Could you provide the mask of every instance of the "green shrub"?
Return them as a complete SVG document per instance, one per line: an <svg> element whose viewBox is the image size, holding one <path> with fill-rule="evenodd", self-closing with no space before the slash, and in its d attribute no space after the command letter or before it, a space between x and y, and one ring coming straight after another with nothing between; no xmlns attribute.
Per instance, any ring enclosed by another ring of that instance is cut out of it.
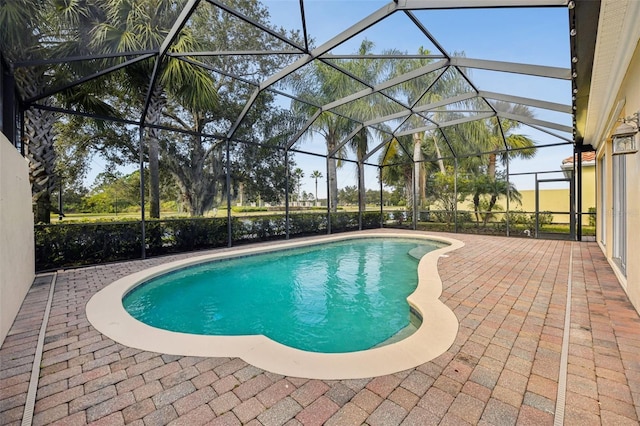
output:
<svg viewBox="0 0 640 426"><path fill-rule="evenodd" d="M434 222L443 223L450 223L454 222L454 212L452 211L445 211L439 210L441 211L431 211L430 214L430 220Z"/></svg>
<svg viewBox="0 0 640 426"><path fill-rule="evenodd" d="M141 228L139 222L121 222L117 223L104 223L37 225L35 227L36 270L45 270L68 266L75 266L139 258L141 254Z"/></svg>
<svg viewBox="0 0 640 426"><path fill-rule="evenodd" d="M369 211L367 212L363 212L362 217L362 229L372 229L379 228L381 219L380 212ZM383 213L383 221L388 218L388 214Z"/></svg>
<svg viewBox="0 0 640 426"><path fill-rule="evenodd" d="M233 206L232 205L231 210L235 212L259 212L266 211L270 210L266 207L248 206Z"/></svg>
<svg viewBox="0 0 640 426"><path fill-rule="evenodd" d="M61 223L35 226L36 270L40 271L63 267L87 265L140 258L142 249L140 221L123 222ZM145 222L145 239L146 255L151 256L217 247L227 246L227 218L189 218L185 219L153 220Z"/></svg>
<svg viewBox="0 0 640 426"><path fill-rule="evenodd" d="M588 210L589 215L588 222L589 226L591 227L595 227L596 225L596 216L597 218L596 211L596 207L589 207Z"/></svg>
<svg viewBox="0 0 640 426"><path fill-rule="evenodd" d="M473 218L471 212L464 210L460 210L457 212L457 216L458 224L464 223L468 223L473 221Z"/></svg>
<svg viewBox="0 0 640 426"><path fill-rule="evenodd" d="M331 232L342 232L350 230L357 230L359 221L358 219L359 213L357 212L338 212L334 213L331 213Z"/></svg>
<svg viewBox="0 0 640 426"><path fill-rule="evenodd" d="M527 214L522 211L516 210L511 210L503 216L502 220L506 223L507 217L510 225L514 225L518 224L529 225L531 224L531 216ZM532 219L535 221L535 214Z"/></svg>
<svg viewBox="0 0 640 426"><path fill-rule="evenodd" d="M547 211L543 211L545 212L539 212L538 217L538 223L540 226L544 225L548 225L552 223L553 219L553 214ZM536 218L536 214L532 214L531 217L532 222L535 223Z"/></svg>
<svg viewBox="0 0 640 426"><path fill-rule="evenodd" d="M508 216L510 225L525 225L532 228L535 226L536 218L536 214L534 213L528 214L524 212L517 210L513 210L503 214L502 222L506 222L507 215ZM538 220L539 226L548 225L553 222L553 214L548 211L544 211L538 213Z"/></svg>
<svg viewBox="0 0 640 426"><path fill-rule="evenodd" d="M320 213L314 213L310 214L298 214L290 216L290 235L294 236L299 235L309 235L326 233L327 225L327 218L326 214Z"/></svg>
<svg viewBox="0 0 640 426"><path fill-rule="evenodd" d="M86 265L141 258L141 222L132 220L116 222L58 223L35 226L36 270L40 271L66 267ZM228 225L227 218L176 218L145 221L145 251L148 256L152 256L221 247L228 245ZM232 242L260 241L286 238L286 217L282 215L251 216L231 219ZM291 236L327 233L327 216L323 213L303 213L289 216L289 232ZM334 232L358 229L358 213L346 213L340 212L332 214L332 227ZM379 227L379 213L368 212L363 215L363 227Z"/></svg>

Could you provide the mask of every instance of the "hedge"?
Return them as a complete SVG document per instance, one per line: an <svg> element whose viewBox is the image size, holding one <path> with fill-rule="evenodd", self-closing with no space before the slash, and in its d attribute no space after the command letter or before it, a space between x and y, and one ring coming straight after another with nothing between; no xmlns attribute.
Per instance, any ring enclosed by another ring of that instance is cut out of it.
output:
<svg viewBox="0 0 640 426"><path fill-rule="evenodd" d="M141 258L141 226L140 221L118 222L60 223L35 226L36 270L41 271L76 266L96 264ZM145 244L147 257L228 246L228 225L227 218L182 218L180 219L154 220L145 221ZM273 240L286 238L286 217L282 215L263 215L232 218L232 243L238 243ZM327 213L301 213L289 215L289 233L290 237L310 235L327 234ZM342 232L358 229L358 212L339 212L331 214L331 232ZM364 212L362 223L363 229L379 228L380 224L380 212Z"/></svg>

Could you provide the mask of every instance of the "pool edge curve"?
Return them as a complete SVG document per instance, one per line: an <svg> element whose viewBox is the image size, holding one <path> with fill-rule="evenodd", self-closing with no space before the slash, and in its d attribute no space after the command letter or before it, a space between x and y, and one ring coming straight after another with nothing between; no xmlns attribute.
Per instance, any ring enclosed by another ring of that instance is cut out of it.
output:
<svg viewBox="0 0 640 426"><path fill-rule="evenodd" d="M86 306L87 319L94 328L114 341L133 348L172 355L211 357L238 357L257 367L274 373L288 376L330 380L375 377L416 367L435 358L445 352L453 343L458 331L458 318L439 298L442 292L442 284L437 266L438 259L446 253L464 246L463 242L455 239L429 234L395 231L391 232L361 231L356 233L340 234L310 239L291 240L208 254L175 261L142 270L119 279L106 286L91 297ZM168 272L207 261L241 256L354 238L378 236L385 237L416 238L445 242L450 245L428 253L422 257L418 265L418 284L415 290L407 299L411 306L421 314L423 321L417 331L401 341L367 350L347 353L321 353L304 351L284 345L261 335L241 336L218 336L198 335L162 330L143 323L132 317L123 307L122 299L132 288L149 279Z"/></svg>

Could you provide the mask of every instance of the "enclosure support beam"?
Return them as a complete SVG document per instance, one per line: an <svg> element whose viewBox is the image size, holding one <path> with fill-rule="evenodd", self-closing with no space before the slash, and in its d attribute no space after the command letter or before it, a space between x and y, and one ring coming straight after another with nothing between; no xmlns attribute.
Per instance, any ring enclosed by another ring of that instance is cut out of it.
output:
<svg viewBox="0 0 640 426"><path fill-rule="evenodd" d="M371 156L381 148L391 142L392 138L387 139L389 140L385 140L381 143L372 149L363 157L363 161L364 161L368 160Z"/></svg>
<svg viewBox="0 0 640 426"><path fill-rule="evenodd" d="M539 238L539 206L540 208L539 201L539 184L538 175L536 172L535 177L536 180L535 185L535 239Z"/></svg>
<svg viewBox="0 0 640 426"><path fill-rule="evenodd" d="M537 0L535 3L528 0L457 0L453 6L450 0L404 0L399 2L399 9L406 10L451 9L449 8L482 8L505 7L532 7L534 3L536 7L566 6L566 0Z"/></svg>
<svg viewBox="0 0 640 426"><path fill-rule="evenodd" d="M144 161L144 127L140 125L139 130L139 158L140 180L140 188L141 210L141 258L144 259L146 258L146 235L145 212L145 196Z"/></svg>
<svg viewBox="0 0 640 426"><path fill-rule="evenodd" d="M440 69L444 68L449 65L447 58L416 69L405 74L388 80L371 88L367 88L329 103L322 106L323 111L329 110L372 94L377 93L394 86Z"/></svg>
<svg viewBox="0 0 640 426"><path fill-rule="evenodd" d="M417 219L418 197L418 189L417 181L419 178L419 168L421 164L414 159L413 175L412 184L413 197L412 203L413 207L412 222L412 229L416 231L417 225Z"/></svg>
<svg viewBox="0 0 640 426"><path fill-rule="evenodd" d="M492 111L491 113L487 113L479 114L475 116L471 117L466 117L441 123L439 125L435 125L425 126L417 128L411 129L396 133L395 136L398 137L404 136L435 129L447 127L468 122L482 119L489 118L496 116Z"/></svg>
<svg viewBox="0 0 640 426"><path fill-rule="evenodd" d="M127 61L79 79L58 88L39 94L24 101L24 103L28 105L32 103L59 93L84 83L98 78L124 68L132 64L145 60L154 56L154 54L147 54Z"/></svg>
<svg viewBox="0 0 640 426"><path fill-rule="evenodd" d="M510 235L510 198L511 194L510 185L510 167L509 169L510 162L510 158L511 157L507 156L506 161L506 175L507 187L506 210L506 236L509 237Z"/></svg>
<svg viewBox="0 0 640 426"><path fill-rule="evenodd" d="M159 49L158 55L155 62L147 92L140 121L144 124L149 107L160 72L162 66L162 62L170 47L200 2L200 0L189 0L182 10L176 21L163 41Z"/></svg>
<svg viewBox="0 0 640 426"><path fill-rule="evenodd" d="M322 112L319 108L307 121L303 126L292 138L287 144L286 147L287 150L291 148L302 136L307 130L315 121L319 117Z"/></svg>
<svg viewBox="0 0 640 426"><path fill-rule="evenodd" d="M575 228L576 224L575 215L576 211L575 204L576 201L575 196L575 191L576 187L575 182L575 172L570 181L570 238L575 240L576 236ZM575 160L574 162L574 173L575 171Z"/></svg>
<svg viewBox="0 0 640 426"><path fill-rule="evenodd" d="M328 153L329 157L333 157L334 156L353 138L362 130L364 126L362 124L358 124L355 129L336 146L335 149Z"/></svg>
<svg viewBox="0 0 640 426"><path fill-rule="evenodd" d="M364 178L363 173L364 173L362 161L357 161L358 181L358 198L359 204L358 202L359 207L358 222L358 229L362 232L363 210L366 205L366 194L364 198L362 196L364 189L363 182L364 184Z"/></svg>
<svg viewBox="0 0 640 426"><path fill-rule="evenodd" d="M563 104L516 96L486 91L479 91L478 96L488 99L498 100L513 103L539 108L551 110L571 114L573 111L572 106Z"/></svg>
<svg viewBox="0 0 640 426"><path fill-rule="evenodd" d="M457 157L455 158L454 159L454 230L457 234L458 230L458 212L457 208L458 192L457 184L458 172L458 161Z"/></svg>
<svg viewBox="0 0 640 426"><path fill-rule="evenodd" d="M566 68L554 67L526 64L468 58L462 57L452 57L450 60L451 65L455 66L493 71L504 72L511 73L566 80L571 80L571 68Z"/></svg>
<svg viewBox="0 0 640 426"><path fill-rule="evenodd" d="M583 179L582 170L582 151L576 147L574 149L574 164L577 168L577 174L576 172L577 180L577 189L576 193L577 203L576 207L577 215L576 238L577 242L582 240L582 218L583 220L582 211L582 177Z"/></svg>
<svg viewBox="0 0 640 426"><path fill-rule="evenodd" d="M525 117L518 115L505 112L498 111L497 114L500 117L520 122L524 124L531 125L536 125L553 129L567 133L572 134L573 128L569 126L566 126L551 122L532 118Z"/></svg>
<svg viewBox="0 0 640 426"><path fill-rule="evenodd" d="M232 247L233 242L232 233L232 227L231 204L231 183L230 170L231 166L230 157L230 140L228 137L226 140L226 169L225 173L226 177L227 206L227 225L228 243L228 247Z"/></svg>
<svg viewBox="0 0 640 426"><path fill-rule="evenodd" d="M289 151L285 149L285 157L284 161L285 169L285 239L289 240L290 236L290 203L289 184L290 180L289 159Z"/></svg>
<svg viewBox="0 0 640 426"><path fill-rule="evenodd" d="M378 166L379 173L380 193L380 228L384 228L384 220L383 201L383 187L382 172L383 168L382 166Z"/></svg>
<svg viewBox="0 0 640 426"><path fill-rule="evenodd" d="M329 161L330 163L330 158L328 155L326 158L326 172L327 180L326 178L327 196L327 234L331 234L331 211L333 206L331 204L331 189L329 172L330 166Z"/></svg>

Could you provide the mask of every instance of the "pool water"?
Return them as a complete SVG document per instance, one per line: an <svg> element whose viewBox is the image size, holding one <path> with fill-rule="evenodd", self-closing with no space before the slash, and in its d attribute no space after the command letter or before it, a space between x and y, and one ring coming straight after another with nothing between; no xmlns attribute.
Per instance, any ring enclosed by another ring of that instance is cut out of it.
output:
<svg viewBox="0 0 640 426"><path fill-rule="evenodd" d="M128 293L123 300L124 307L135 318L149 325L167 330L195 334L220 335L264 335L280 343L303 350L328 353L348 352L369 349L392 337L409 324L409 306L406 299L417 287L417 257L446 245L439 242L394 238L363 238L206 263L174 271L145 282Z"/></svg>

